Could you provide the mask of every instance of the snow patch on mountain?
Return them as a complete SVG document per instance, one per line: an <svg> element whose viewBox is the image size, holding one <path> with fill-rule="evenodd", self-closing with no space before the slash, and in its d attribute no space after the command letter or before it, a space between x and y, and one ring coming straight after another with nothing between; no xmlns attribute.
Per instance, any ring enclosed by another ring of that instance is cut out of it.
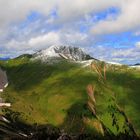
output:
<svg viewBox="0 0 140 140"><path fill-rule="evenodd" d="M57 60L56 58L65 59L67 59L75 61L82 61L92 59L92 57L84 52L81 48L74 47L68 46L52 46L44 50L39 51L33 55L33 59L45 61L45 62L53 59L54 61L54 59Z"/></svg>
<svg viewBox="0 0 140 140"><path fill-rule="evenodd" d="M93 61L97 61L95 59L91 59L91 60L80 61L76 62L82 64L82 67L87 67L91 65Z"/></svg>

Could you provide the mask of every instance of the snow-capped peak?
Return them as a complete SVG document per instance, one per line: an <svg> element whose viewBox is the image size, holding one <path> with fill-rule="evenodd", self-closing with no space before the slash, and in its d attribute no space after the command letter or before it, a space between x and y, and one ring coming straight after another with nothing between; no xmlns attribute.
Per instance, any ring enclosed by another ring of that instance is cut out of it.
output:
<svg viewBox="0 0 140 140"><path fill-rule="evenodd" d="M51 60L55 58L59 58L68 59L76 61L81 61L91 59L93 58L91 57L84 52L83 51L81 48L74 47L68 46L50 46L50 47L44 50L42 50L38 52L33 55L34 59L40 59L44 61L47 61L51 59Z"/></svg>
<svg viewBox="0 0 140 140"><path fill-rule="evenodd" d="M53 46L50 46L50 47L44 50L42 50L38 52L35 54L37 58L38 57L42 56L51 57L58 57L59 55L55 52L55 48L57 47Z"/></svg>

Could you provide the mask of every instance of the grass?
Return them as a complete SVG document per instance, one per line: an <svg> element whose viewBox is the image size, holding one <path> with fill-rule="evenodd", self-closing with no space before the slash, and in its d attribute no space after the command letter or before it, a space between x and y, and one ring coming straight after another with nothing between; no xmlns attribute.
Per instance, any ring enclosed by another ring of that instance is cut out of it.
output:
<svg viewBox="0 0 140 140"><path fill-rule="evenodd" d="M140 97L140 91L139 87L140 83L140 78L139 71L133 70L132 70L128 72L124 72L116 73L116 75L110 73L109 76L109 78L114 79L110 81L110 83L112 86L112 90L116 91L115 92L115 95L118 102L118 105L119 103L121 107L122 106L128 117L129 117L133 124L135 128L139 131L140 125L139 117L140 113L140 101L139 103Z"/></svg>
<svg viewBox="0 0 140 140"><path fill-rule="evenodd" d="M98 73L89 67L88 68L84 68L77 64L70 62L64 61L51 65L46 64L38 62L29 61L29 57L24 57L20 58L3 62L1 60L0 65L5 69L6 69L9 81L9 87L4 91L3 98L8 101L12 103L11 111L20 112L20 119L30 124L52 124L61 128L68 132L75 133L87 132L90 133L96 132L97 133L102 133L100 122L97 119L88 109L86 103L87 105L88 97L86 91L86 87L90 84L95 86L95 91L94 95L96 100L96 112L98 116L107 128L108 128L116 135L124 131L123 127L125 123L124 117L118 112L114 113L118 123L119 131L116 125L112 125L113 121L112 116L113 109L109 107L115 103L117 103L124 111L138 133L140 133L140 101L139 103L140 97L139 91L140 80L140 76L139 71L126 68L127 67L117 67L113 66L108 68L104 68L103 75L98 78ZM100 82L100 80L103 76L105 81Z"/></svg>

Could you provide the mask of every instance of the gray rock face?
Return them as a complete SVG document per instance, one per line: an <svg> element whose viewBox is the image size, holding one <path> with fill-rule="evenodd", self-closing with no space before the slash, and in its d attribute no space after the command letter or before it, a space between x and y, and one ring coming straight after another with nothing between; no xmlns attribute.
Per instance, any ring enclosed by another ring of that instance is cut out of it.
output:
<svg viewBox="0 0 140 140"><path fill-rule="evenodd" d="M54 48L55 52L63 56L63 54L66 58L71 59L76 61L80 61L88 59L87 58L87 54L82 51L82 49L74 47L70 47L62 46L58 48Z"/></svg>
<svg viewBox="0 0 140 140"><path fill-rule="evenodd" d="M40 59L44 61L47 61L53 58L53 59L56 58L58 59L59 58L67 59L75 61L82 61L86 60L93 59L92 57L84 52L83 51L82 49L76 47L66 46L52 46L44 50L42 50L38 52L33 55L33 59Z"/></svg>

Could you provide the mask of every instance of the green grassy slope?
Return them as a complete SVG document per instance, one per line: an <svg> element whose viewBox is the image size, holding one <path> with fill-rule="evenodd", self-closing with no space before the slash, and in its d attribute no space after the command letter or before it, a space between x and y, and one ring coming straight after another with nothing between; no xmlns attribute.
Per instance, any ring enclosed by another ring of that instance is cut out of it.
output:
<svg viewBox="0 0 140 140"><path fill-rule="evenodd" d="M118 134L125 131L125 126L126 122L124 116L116 109L116 104L123 109L131 123L132 123L138 134L140 131L140 92L139 94L140 76L139 71L135 70L130 70L124 67L113 67L108 68L107 73L107 79L103 85L98 79L98 74L93 70L90 67L86 68L81 67L80 65L64 61L53 65L44 64L39 62L32 62L28 60L25 56L24 58L19 58L15 60L10 60L6 62L0 62L0 65L5 69L6 69L9 81L9 87L4 91L3 98L12 103L11 111L12 110L20 113L20 119L27 123L34 124L34 123L41 124L52 124L66 130L68 132L77 133L86 132L90 133L91 132L102 133L102 129L99 122L95 116L88 110L87 105L88 97L86 92L86 88L89 83L97 87L95 88L96 108L96 113L101 120L107 128L111 130L113 134ZM115 117L115 123L113 124L114 119Z"/></svg>

